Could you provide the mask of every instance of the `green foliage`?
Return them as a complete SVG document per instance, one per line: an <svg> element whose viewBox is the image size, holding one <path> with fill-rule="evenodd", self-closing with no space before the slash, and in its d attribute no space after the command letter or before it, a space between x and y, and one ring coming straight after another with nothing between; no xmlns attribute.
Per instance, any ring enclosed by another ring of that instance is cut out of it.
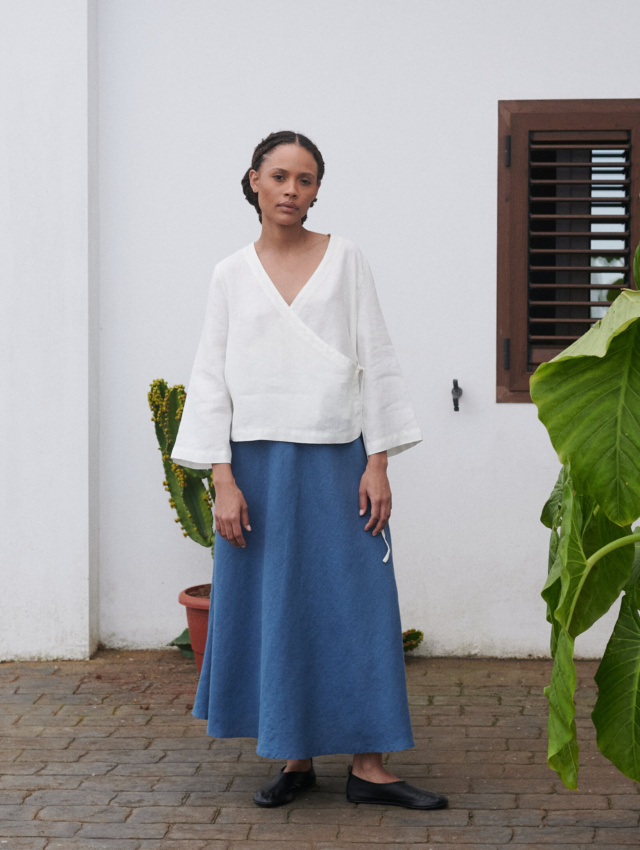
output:
<svg viewBox="0 0 640 850"><path fill-rule="evenodd" d="M640 341L640 293L624 289L602 319L582 337L552 361L542 364L531 378L531 395L562 463L570 462L574 482L581 493L590 493L612 521L622 525L632 523L640 514L640 476L636 475L640 464Z"/></svg>
<svg viewBox="0 0 640 850"><path fill-rule="evenodd" d="M403 634L403 648L404 652L413 651L423 641L424 635L422 631L415 629L407 629Z"/></svg>
<svg viewBox="0 0 640 850"><path fill-rule="evenodd" d="M549 701L548 762L568 788L577 788L579 751L575 718L576 667L573 660L574 640L608 611L624 590L619 617L596 676L599 694L593 715L600 751L625 774L640 782L640 548L634 549L640 538L630 527L640 516L640 291L623 290L601 321L552 361L541 365L531 379L531 395L563 466L553 490L542 511L541 520L551 531L547 578L542 592L551 626L551 651L554 661L551 681L545 692ZM640 276L640 246L633 266Z"/></svg>
<svg viewBox="0 0 640 850"><path fill-rule="evenodd" d="M204 546L213 547L214 538L212 506L215 496L211 476L211 469L190 469L174 463L170 456L174 446L182 413L186 399L186 394L183 384L169 387L165 381L158 379L152 382L148 397L165 473L164 487L170 494L169 502L178 515L175 521L180 524L185 537L189 537Z"/></svg>
<svg viewBox="0 0 640 850"><path fill-rule="evenodd" d="M189 630L187 626L180 636L169 642L168 646L177 646L183 657L193 660L196 658L192 648L190 640Z"/></svg>
<svg viewBox="0 0 640 850"><path fill-rule="evenodd" d="M577 788L579 746L577 740L574 697L577 677L575 665L573 660L574 640L565 630L561 628L558 638L550 685L543 690L549 702L548 734L549 738L548 755L548 765L557 771L565 785L573 790Z"/></svg>
<svg viewBox="0 0 640 850"><path fill-rule="evenodd" d="M616 765L624 774L637 781L640 774L640 619L635 600L628 594L624 594L618 619L595 677L599 694L592 716L597 732L597 740L600 751Z"/></svg>

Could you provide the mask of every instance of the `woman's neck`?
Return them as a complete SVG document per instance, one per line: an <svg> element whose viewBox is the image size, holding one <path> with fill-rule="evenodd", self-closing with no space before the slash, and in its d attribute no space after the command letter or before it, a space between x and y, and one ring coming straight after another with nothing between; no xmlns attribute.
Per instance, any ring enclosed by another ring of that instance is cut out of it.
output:
<svg viewBox="0 0 640 850"><path fill-rule="evenodd" d="M312 234L301 225L281 226L267 220L263 221L261 234L259 238L255 243L257 248L272 251L285 252L299 249L307 244Z"/></svg>

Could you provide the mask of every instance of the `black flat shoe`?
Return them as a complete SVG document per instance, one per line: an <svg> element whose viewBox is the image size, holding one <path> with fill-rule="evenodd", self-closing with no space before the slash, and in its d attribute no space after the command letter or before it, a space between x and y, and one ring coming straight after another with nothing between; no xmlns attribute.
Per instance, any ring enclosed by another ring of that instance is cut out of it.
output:
<svg viewBox="0 0 640 850"><path fill-rule="evenodd" d="M254 795L254 802L260 807L277 807L292 802L298 792L315 786L316 782L316 776L312 761L309 771L292 771L286 772L284 767L272 780Z"/></svg>
<svg viewBox="0 0 640 850"><path fill-rule="evenodd" d="M436 809L448 807L448 801L446 797L417 787L400 780L388 783L376 783L364 780L354 775L350 766L346 792L347 799L351 802L399 806L412 809Z"/></svg>

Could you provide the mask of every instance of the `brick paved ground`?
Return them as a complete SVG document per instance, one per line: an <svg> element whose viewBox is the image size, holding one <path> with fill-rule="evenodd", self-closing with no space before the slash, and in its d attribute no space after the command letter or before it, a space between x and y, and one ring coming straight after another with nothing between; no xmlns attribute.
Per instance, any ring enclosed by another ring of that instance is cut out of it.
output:
<svg viewBox="0 0 640 850"><path fill-rule="evenodd" d="M627 848L640 845L638 785L620 775L597 752L589 715L595 696L593 662L579 664L578 724L582 742L581 791L568 793L545 764L546 701L541 693L551 666L545 661L411 658L407 666L416 748L387 758L395 771L409 780L450 796L450 809L431 813L347 803L344 793L348 756L321 757L315 760L320 785L288 806L268 811L252 804L252 793L281 764L257 758L252 740L216 740L206 737L204 723L190 716L196 682L195 666L173 652L107 652L87 662L3 663L0 672L0 850L277 850L353 850L424 847L487 850L510 844L522 848Z"/></svg>

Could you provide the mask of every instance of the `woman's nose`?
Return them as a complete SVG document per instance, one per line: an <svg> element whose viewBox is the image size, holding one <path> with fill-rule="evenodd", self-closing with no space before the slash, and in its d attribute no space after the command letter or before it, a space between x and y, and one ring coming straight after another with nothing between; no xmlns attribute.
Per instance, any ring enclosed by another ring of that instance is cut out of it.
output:
<svg viewBox="0 0 640 850"><path fill-rule="evenodd" d="M296 189L295 182L292 181L286 185L285 189L285 193L289 196L294 196L297 194Z"/></svg>

